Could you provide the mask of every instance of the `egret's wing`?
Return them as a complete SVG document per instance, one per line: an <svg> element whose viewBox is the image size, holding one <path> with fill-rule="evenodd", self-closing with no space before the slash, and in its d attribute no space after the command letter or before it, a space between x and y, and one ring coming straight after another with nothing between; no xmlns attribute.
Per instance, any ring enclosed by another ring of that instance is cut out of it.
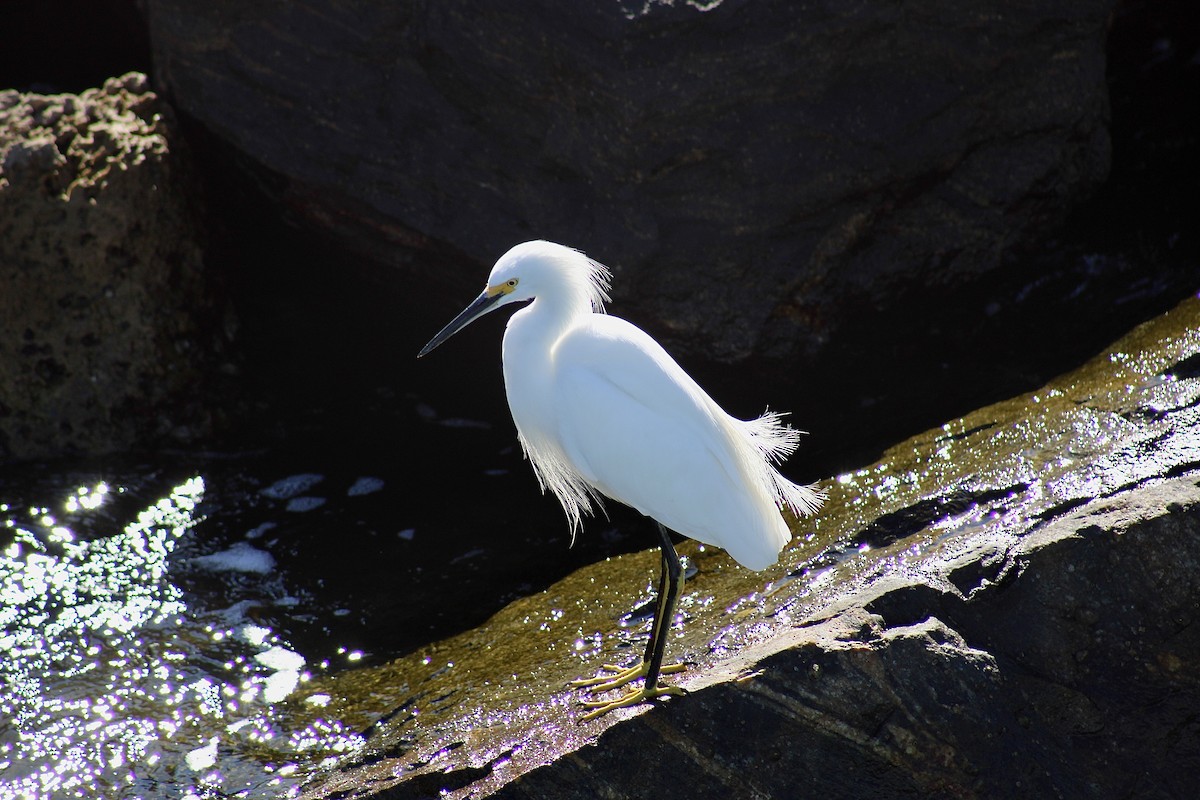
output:
<svg viewBox="0 0 1200 800"><path fill-rule="evenodd" d="M779 549L790 538L766 485L746 466L749 458L762 460L739 423L724 413L653 339L636 327L618 318L597 316L567 333L556 347L554 392L562 447L582 475L600 491L692 538L723 547L742 563L757 569L774 562Z"/></svg>

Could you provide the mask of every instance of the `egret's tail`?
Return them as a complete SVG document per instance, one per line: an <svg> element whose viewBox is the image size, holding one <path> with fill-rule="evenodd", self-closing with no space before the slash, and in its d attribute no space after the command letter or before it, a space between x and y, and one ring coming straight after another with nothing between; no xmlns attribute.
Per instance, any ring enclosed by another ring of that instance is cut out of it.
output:
<svg viewBox="0 0 1200 800"><path fill-rule="evenodd" d="M810 515L816 512L825 498L825 493L814 485L800 485L787 480L774 466L792 454L798 446L802 432L783 423L784 414L767 410L760 418L743 422L750 439L766 461L759 462L764 473L761 477L778 504L785 506L798 516Z"/></svg>

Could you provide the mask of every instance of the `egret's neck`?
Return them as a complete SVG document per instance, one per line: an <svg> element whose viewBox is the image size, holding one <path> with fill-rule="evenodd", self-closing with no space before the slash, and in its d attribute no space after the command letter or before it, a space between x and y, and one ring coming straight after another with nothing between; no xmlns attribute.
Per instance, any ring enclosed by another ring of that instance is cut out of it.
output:
<svg viewBox="0 0 1200 800"><path fill-rule="evenodd" d="M506 390L513 417L519 431L526 437L555 417L551 388L555 369L554 355L557 343L564 334L585 315L593 314L590 303L584 295L576 297L564 294L550 294L539 296L509 319L503 341L503 362Z"/></svg>
<svg viewBox="0 0 1200 800"><path fill-rule="evenodd" d="M541 358L552 358L554 347L561 336L582 317L593 313L590 302L585 294L562 288L537 297L527 306L514 314L509 320L504 339L504 354L506 366L512 349L512 356L518 359L532 361Z"/></svg>

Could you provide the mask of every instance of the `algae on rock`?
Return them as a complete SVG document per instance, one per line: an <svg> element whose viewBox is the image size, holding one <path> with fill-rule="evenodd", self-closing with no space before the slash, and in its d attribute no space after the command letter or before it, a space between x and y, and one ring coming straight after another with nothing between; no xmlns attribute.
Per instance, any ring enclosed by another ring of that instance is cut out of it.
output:
<svg viewBox="0 0 1200 800"><path fill-rule="evenodd" d="M681 549L695 568L679 608L687 622L671 645L690 665L680 682L691 694L583 724L568 680L592 673L601 662L633 660L640 651L656 555L647 551L588 566L539 594L515 602L482 626L380 667L342 673L308 687L343 701L333 713L370 731L365 749L309 787L305 797L503 796L512 798L626 796L664 790L687 771L690 797L774 796L802 784L814 795L869 797L914 793L935 797L1015 796L1020 792L1115 798L1145 784L1147 770L1168 768L1159 745L1200 709L1200 695L1183 664L1200 663L1200 640L1186 632L1200 592L1200 374L1200 299L1192 298L1119 340L1111 349L1037 391L980 410L891 448L877 464L833 479L828 504L816 521L805 521L778 565L758 574L739 569L722 552L690 543ZM1191 734L1173 739L1178 773L1152 778L1156 786L1177 788L1200 758L1200 740ZM630 592L642 574L646 590Z"/></svg>

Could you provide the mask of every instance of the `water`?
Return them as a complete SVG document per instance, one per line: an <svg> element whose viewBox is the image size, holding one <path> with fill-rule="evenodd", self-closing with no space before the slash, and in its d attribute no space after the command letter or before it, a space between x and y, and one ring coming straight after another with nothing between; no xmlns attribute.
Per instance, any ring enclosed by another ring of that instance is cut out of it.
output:
<svg viewBox="0 0 1200 800"><path fill-rule="evenodd" d="M265 607L292 608L302 601L288 593L279 577L252 584L236 580L239 572L268 573L260 557L188 557L206 498L206 479L196 474L154 495L108 480L76 486L38 503L0 506L7 535L0 566L0 720L0 798L283 796L294 793L296 780L324 759L354 749L359 737L334 720L318 719L295 725L283 700L303 693L303 683L328 664L312 665L269 625L255 621L254 609ZM182 576L199 569L231 578L227 607L209 607L182 588ZM131 501L137 509L117 532L109 527Z"/></svg>

